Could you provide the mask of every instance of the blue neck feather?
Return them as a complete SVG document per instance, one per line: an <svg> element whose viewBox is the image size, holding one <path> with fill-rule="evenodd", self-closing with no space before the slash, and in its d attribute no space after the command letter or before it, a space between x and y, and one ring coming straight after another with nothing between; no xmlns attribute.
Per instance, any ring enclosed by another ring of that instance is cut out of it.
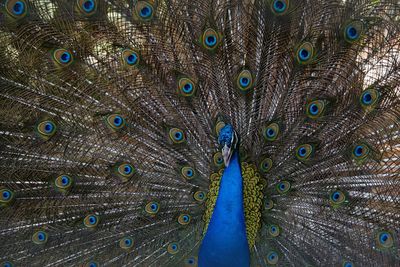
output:
<svg viewBox="0 0 400 267"><path fill-rule="evenodd" d="M238 150L235 150L231 158L230 164L224 171L221 181L218 195L215 207L206 233L200 248L199 255L199 267L221 267L225 266L234 267L245 267L250 265L250 255L246 232L243 201L243 184Z"/></svg>

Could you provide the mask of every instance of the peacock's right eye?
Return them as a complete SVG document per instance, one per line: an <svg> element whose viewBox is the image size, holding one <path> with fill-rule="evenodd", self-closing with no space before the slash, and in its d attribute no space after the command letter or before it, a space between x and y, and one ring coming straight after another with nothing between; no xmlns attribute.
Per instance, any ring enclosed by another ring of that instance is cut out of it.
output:
<svg viewBox="0 0 400 267"><path fill-rule="evenodd" d="M97 226L99 222L99 217L97 215L91 214L89 215L87 215L84 219L84 226L86 226L88 228L93 228Z"/></svg>
<svg viewBox="0 0 400 267"><path fill-rule="evenodd" d="M191 216L188 214L181 214L178 218L178 223L181 225L185 225L189 224L191 220Z"/></svg>
<svg viewBox="0 0 400 267"><path fill-rule="evenodd" d="M289 0L274 0L272 3L271 8L274 14L278 15L282 15L286 13L288 9L289 5Z"/></svg>
<svg viewBox="0 0 400 267"><path fill-rule="evenodd" d="M179 244L177 242L173 242L169 244L167 248L168 253L173 255L179 252Z"/></svg>
<svg viewBox="0 0 400 267"><path fill-rule="evenodd" d="M134 67L139 65L139 60L140 60L138 52L135 51L130 49L125 49L122 53L122 59L125 65L127 66Z"/></svg>
<svg viewBox="0 0 400 267"><path fill-rule="evenodd" d="M189 97L194 95L195 91L195 85L193 81L191 79L187 78L181 78L178 83L178 88L179 92L182 96Z"/></svg>
<svg viewBox="0 0 400 267"><path fill-rule="evenodd" d="M123 249L127 249L125 250L131 249L134 243L132 238L130 237L126 237L122 238L119 242L119 246Z"/></svg>
<svg viewBox="0 0 400 267"><path fill-rule="evenodd" d="M306 64L310 63L313 59L314 52L314 48L312 44L308 42L304 42L297 50L296 53L296 58L298 63L301 64Z"/></svg>
<svg viewBox="0 0 400 267"><path fill-rule="evenodd" d="M179 144L185 142L186 140L184 132L180 129L178 128L171 128L169 131L169 137L171 141L175 144Z"/></svg>
<svg viewBox="0 0 400 267"><path fill-rule="evenodd" d="M145 209L146 212L151 215L154 215L158 213L160 208L158 203L153 201L146 204Z"/></svg>
<svg viewBox="0 0 400 267"><path fill-rule="evenodd" d="M277 263L279 259L279 256L278 255L275 251L272 251L268 253L267 256L267 262L272 265L278 264Z"/></svg>
<svg viewBox="0 0 400 267"><path fill-rule="evenodd" d="M38 231L34 233L32 237L32 241L36 244L40 245L41 244L45 244L47 242L48 236L46 232L44 231Z"/></svg>
<svg viewBox="0 0 400 267"><path fill-rule="evenodd" d="M28 10L27 5L25 0L7 0L5 4L6 9L7 13L13 17L13 18L18 19L22 18L26 16Z"/></svg>
<svg viewBox="0 0 400 267"><path fill-rule="evenodd" d="M53 58L58 65L64 67L69 66L73 61L73 57L70 51L69 51L65 49L56 49L53 53Z"/></svg>

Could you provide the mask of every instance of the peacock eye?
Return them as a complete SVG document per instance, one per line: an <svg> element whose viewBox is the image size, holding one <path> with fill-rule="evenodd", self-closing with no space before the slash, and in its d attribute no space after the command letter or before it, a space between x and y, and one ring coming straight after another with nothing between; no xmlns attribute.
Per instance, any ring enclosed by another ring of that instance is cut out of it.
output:
<svg viewBox="0 0 400 267"><path fill-rule="evenodd" d="M291 186L290 182L286 181L281 181L283 182L278 183L276 187L278 193L280 194L284 194L288 192L291 188Z"/></svg>
<svg viewBox="0 0 400 267"><path fill-rule="evenodd" d="M181 95L187 97L193 96L195 92L195 85L193 81L191 79L187 78L181 78L178 83L178 90L180 94Z"/></svg>
<svg viewBox="0 0 400 267"><path fill-rule="evenodd" d="M224 164L224 162L222 154L219 150L218 152L216 152L213 156L213 161L214 165L218 168L221 168Z"/></svg>
<svg viewBox="0 0 400 267"><path fill-rule="evenodd" d="M154 6L149 3L150 2L144 1L138 1L136 5L135 6L135 13L136 17L143 21L149 21L153 19L154 15Z"/></svg>
<svg viewBox="0 0 400 267"><path fill-rule="evenodd" d="M13 267L14 266L11 262L7 261L0 264L2 265L0 266L5 267Z"/></svg>
<svg viewBox="0 0 400 267"><path fill-rule="evenodd" d="M44 244L47 242L48 236L46 232L44 231L37 231L33 234L32 239L32 240L34 243L39 245Z"/></svg>
<svg viewBox="0 0 400 267"><path fill-rule="evenodd" d="M210 51L214 51L216 49L219 44L221 40L221 39L220 35L213 29L209 28L204 31L204 32L201 39L202 39L202 43L203 47Z"/></svg>
<svg viewBox="0 0 400 267"><path fill-rule="evenodd" d="M62 67L65 67L70 65L73 61L73 57L71 52L65 49L56 49L53 53L53 58L57 64L58 65Z"/></svg>
<svg viewBox="0 0 400 267"><path fill-rule="evenodd" d="M117 131L121 130L125 125L126 125L125 120L121 115L117 114L112 114L107 117L106 118L106 122L107 126L109 126L112 130Z"/></svg>
<svg viewBox="0 0 400 267"><path fill-rule="evenodd" d="M271 8L274 14L278 15L282 15L286 13L288 9L289 5L289 0L274 0L272 3Z"/></svg>
<svg viewBox="0 0 400 267"><path fill-rule="evenodd" d="M179 252L179 247L178 243L174 242L173 242L169 244L167 248L168 253L173 255Z"/></svg>
<svg viewBox="0 0 400 267"><path fill-rule="evenodd" d="M344 34L345 40L349 43L353 43L357 41L361 38L361 34L363 33L363 26L362 22L358 21L354 21L349 23L344 27Z"/></svg>
<svg viewBox="0 0 400 267"><path fill-rule="evenodd" d="M121 163L117 165L116 166L116 174L125 182L132 178L135 173L135 169L131 164L127 163Z"/></svg>
<svg viewBox="0 0 400 267"><path fill-rule="evenodd" d="M200 202L204 201L206 197L206 193L202 191L198 191L196 192L195 192L193 196L196 201Z"/></svg>
<svg viewBox="0 0 400 267"><path fill-rule="evenodd" d="M356 144L353 149L352 156L355 160L360 161L361 161L365 160L368 156L370 152L370 148L367 145L363 144Z"/></svg>
<svg viewBox="0 0 400 267"><path fill-rule="evenodd" d="M274 265L277 264L277 263L279 259L279 257L277 253L273 251L272 251L268 253L267 256L267 260L268 264Z"/></svg>
<svg viewBox="0 0 400 267"><path fill-rule="evenodd" d="M88 262L85 266L86 267L97 267L100 265L98 263L94 261L92 261Z"/></svg>
<svg viewBox="0 0 400 267"><path fill-rule="evenodd" d="M348 261L344 261L346 262L343 262L342 266L345 267L353 267L353 263Z"/></svg>
<svg viewBox="0 0 400 267"><path fill-rule="evenodd" d="M57 189L63 192L65 192L69 190L71 188L73 184L73 180L70 176L66 175L59 175L55 180L55 185Z"/></svg>
<svg viewBox="0 0 400 267"><path fill-rule="evenodd" d="M158 203L153 201L148 203L147 203L145 207L145 210L148 214L153 215L157 214L159 212L159 208L160 208Z"/></svg>
<svg viewBox="0 0 400 267"><path fill-rule="evenodd" d="M186 166L181 168L181 173L182 177L188 180L193 179L195 172L193 168L188 166Z"/></svg>
<svg viewBox="0 0 400 267"><path fill-rule="evenodd" d="M93 228L97 226L99 222L99 218L98 216L93 214L91 214L87 215L84 219L84 226L88 228Z"/></svg>
<svg viewBox="0 0 400 267"><path fill-rule="evenodd" d="M296 52L296 58L298 63L301 64L306 64L311 63L314 55L314 48L312 44L308 42L306 42L301 45L298 48Z"/></svg>
<svg viewBox="0 0 400 267"><path fill-rule="evenodd" d="M308 117L312 119L316 119L324 115L326 105L325 101L321 100L316 100L311 102L306 105L306 113Z"/></svg>
<svg viewBox="0 0 400 267"><path fill-rule="evenodd" d="M123 249L127 250L131 248L132 248L132 247L134 243L132 238L130 237L126 237L122 238L119 242L119 246Z"/></svg>
<svg viewBox="0 0 400 267"><path fill-rule="evenodd" d="M125 65L131 67L135 67L139 65L139 56L138 52L135 51L130 49L124 49L122 53L122 60Z"/></svg>
<svg viewBox="0 0 400 267"><path fill-rule="evenodd" d="M272 167L273 164L272 159L268 158L264 158L261 162L260 165L260 169L263 173L267 173Z"/></svg>
<svg viewBox="0 0 400 267"><path fill-rule="evenodd" d="M312 155L314 151L314 147L312 145L308 144L304 144L299 146L296 148L296 156L299 160L304 161L308 160Z"/></svg>
<svg viewBox="0 0 400 267"><path fill-rule="evenodd" d="M47 140L51 138L56 132L56 126L54 122L49 120L47 120L45 121L39 122L36 128L38 134L42 139Z"/></svg>
<svg viewBox="0 0 400 267"><path fill-rule="evenodd" d="M382 249L386 249L390 248L394 246L394 237L392 233L388 231L381 231L377 233L375 237L378 248Z"/></svg>
<svg viewBox="0 0 400 267"><path fill-rule="evenodd" d="M178 223L181 225L187 225L189 224L191 220L191 216L187 214L183 214L179 215L178 219Z"/></svg>
<svg viewBox="0 0 400 267"><path fill-rule="evenodd" d="M171 128L169 131L169 137L171 141L175 144L180 144L185 142L186 140L184 132L181 129L177 128Z"/></svg>
<svg viewBox="0 0 400 267"><path fill-rule="evenodd" d="M2 188L1 190L0 188L0 207L3 206L5 206L11 203L14 198L14 192L6 188Z"/></svg>
<svg viewBox="0 0 400 267"><path fill-rule="evenodd" d="M248 70L242 70L239 74L237 78L237 85L238 87L241 91L245 92L252 88L253 84L253 78L251 72Z"/></svg>
<svg viewBox="0 0 400 267"><path fill-rule="evenodd" d="M366 90L361 94L360 99L361 106L366 110L370 110L374 108L377 104L380 97L379 91L378 91L375 89L371 88Z"/></svg>
<svg viewBox="0 0 400 267"><path fill-rule="evenodd" d="M279 226L275 225L270 225L268 230L269 234L273 237L275 237L279 236L280 232L280 230Z"/></svg>
<svg viewBox="0 0 400 267"><path fill-rule="evenodd" d="M279 134L280 130L279 125L276 123L271 123L265 127L263 131L264 138L268 141L272 141L276 140Z"/></svg>
<svg viewBox="0 0 400 267"><path fill-rule="evenodd" d="M7 0L5 5L6 9L6 12L11 16L16 19L18 19L22 18L26 16L28 10L27 5L25 0Z"/></svg>
<svg viewBox="0 0 400 267"><path fill-rule="evenodd" d="M77 4L78 8L83 14L90 15L94 14L96 10L97 6L97 0L77 0Z"/></svg>
<svg viewBox="0 0 400 267"><path fill-rule="evenodd" d="M184 263L185 261L185 267L196 266L197 266L197 257L192 256L186 259L185 259Z"/></svg>
<svg viewBox="0 0 400 267"><path fill-rule="evenodd" d="M274 202L272 200L268 199L266 201L265 199L264 205L266 210L271 210L274 206Z"/></svg>
<svg viewBox="0 0 400 267"><path fill-rule="evenodd" d="M346 195L341 191L338 190L331 192L330 197L330 201L331 205L335 206L343 204L346 200Z"/></svg>

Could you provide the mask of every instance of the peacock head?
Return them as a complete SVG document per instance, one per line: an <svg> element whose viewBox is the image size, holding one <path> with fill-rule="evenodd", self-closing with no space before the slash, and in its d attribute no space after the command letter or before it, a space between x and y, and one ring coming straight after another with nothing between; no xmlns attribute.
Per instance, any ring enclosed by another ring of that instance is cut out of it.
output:
<svg viewBox="0 0 400 267"><path fill-rule="evenodd" d="M219 144L222 148L222 153L224 161L226 167L228 167L231 157L235 149L237 149L239 144L239 140L238 135L231 124L226 124L220 131L218 140Z"/></svg>

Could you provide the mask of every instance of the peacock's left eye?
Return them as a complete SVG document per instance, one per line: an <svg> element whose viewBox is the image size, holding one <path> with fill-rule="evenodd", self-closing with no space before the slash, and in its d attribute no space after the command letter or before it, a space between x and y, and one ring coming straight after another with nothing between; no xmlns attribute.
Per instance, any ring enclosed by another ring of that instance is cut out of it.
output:
<svg viewBox="0 0 400 267"><path fill-rule="evenodd" d="M237 78L237 85L240 90L244 92L247 91L252 88L253 84L253 78L251 72L248 70L242 70L239 74Z"/></svg>
<svg viewBox="0 0 400 267"><path fill-rule="evenodd" d="M41 244L45 244L47 242L48 236L46 232L44 231L38 231L34 233L32 237L32 241L36 244L40 245Z"/></svg>
<svg viewBox="0 0 400 267"><path fill-rule="evenodd" d="M171 128L169 131L169 137L171 141L175 144L179 144L185 142L186 140L184 132L180 129L178 128Z"/></svg>
<svg viewBox="0 0 400 267"><path fill-rule="evenodd" d="M71 52L65 49L56 49L53 53L53 58L58 65L64 67L69 66L73 61L73 57Z"/></svg>
<svg viewBox="0 0 400 267"><path fill-rule="evenodd" d="M280 232L280 230L279 226L275 225L270 225L268 229L269 234L273 237L275 237L279 236Z"/></svg>
<svg viewBox="0 0 400 267"><path fill-rule="evenodd" d="M202 36L202 44L204 48L211 51L215 50L221 40L220 35L213 29L209 28L205 30Z"/></svg>
<svg viewBox="0 0 400 267"><path fill-rule="evenodd" d="M289 5L289 0L274 0L272 3L271 8L274 14L278 15L282 15L286 13L288 9Z"/></svg>
<svg viewBox="0 0 400 267"><path fill-rule="evenodd" d="M312 44L308 42L305 42L301 45L300 45L296 52L296 58L298 63L301 64L307 64L311 62L313 58L314 52L314 48Z"/></svg>
<svg viewBox="0 0 400 267"><path fill-rule="evenodd" d="M190 257L186 259L185 259L184 263L185 261L185 267L197 266L197 257L193 256Z"/></svg>
<svg viewBox="0 0 400 267"><path fill-rule="evenodd" d="M5 5L7 13L13 17L13 18L18 19L25 17L27 13L28 8L25 0L7 0Z"/></svg>
<svg viewBox="0 0 400 267"><path fill-rule="evenodd" d="M370 152L370 150L368 146L364 144L359 144L355 146L354 146L353 150L352 155L355 160L361 161L366 159Z"/></svg>
<svg viewBox="0 0 400 267"><path fill-rule="evenodd" d="M168 253L169 253L173 255L179 252L179 244L177 242L173 242L169 244L167 248Z"/></svg>
<svg viewBox="0 0 400 267"><path fill-rule="evenodd" d="M3 206L5 206L11 203L14 198L14 193L10 190L6 188L2 188L1 190L0 188L0 207Z"/></svg>
<svg viewBox="0 0 400 267"><path fill-rule="evenodd" d="M86 226L88 228L93 228L97 226L99 222L99 218L98 216L93 214L91 214L87 215L84 219L84 226Z"/></svg>
<svg viewBox="0 0 400 267"><path fill-rule="evenodd" d="M158 203L153 201L148 203L147 203L145 207L145 210L148 214L153 215L157 214L159 212L159 208L160 208Z"/></svg>
<svg viewBox="0 0 400 267"><path fill-rule="evenodd" d="M346 197L344 193L342 191L336 190L337 191L333 191L330 195L330 201L332 205L338 205L342 204L346 201Z"/></svg>
<svg viewBox="0 0 400 267"><path fill-rule="evenodd" d="M83 13L87 15L91 15L92 14L96 11L97 5L97 0L77 0L78 9Z"/></svg>
<svg viewBox="0 0 400 267"><path fill-rule="evenodd" d="M278 264L277 263L279 259L279 256L278 255L275 251L272 251L268 253L267 256L267 262L272 265Z"/></svg>
<svg viewBox="0 0 400 267"><path fill-rule="evenodd" d="M316 119L324 115L326 103L322 100L316 100L307 104L306 109L306 113L308 117L312 119Z"/></svg>
<svg viewBox="0 0 400 267"><path fill-rule="evenodd" d="M56 126L54 122L49 120L39 122L36 128L37 132L42 139L47 140L51 138L56 132Z"/></svg>
<svg viewBox="0 0 400 267"><path fill-rule="evenodd" d="M394 246L394 239L393 234L387 231L381 231L377 233L375 237L378 247L382 249L386 249L390 248Z"/></svg>
<svg viewBox="0 0 400 267"><path fill-rule="evenodd" d="M192 96L194 95L195 91L195 86L194 82L190 79L188 78L181 78L178 83L178 88L180 95L187 97Z"/></svg>
<svg viewBox="0 0 400 267"><path fill-rule="evenodd" d="M134 243L132 238L130 237L126 237L122 238L119 242L119 246L123 249L127 249L125 250L132 248L132 247Z"/></svg>
<svg viewBox="0 0 400 267"><path fill-rule="evenodd" d="M135 51L130 49L124 49L122 53L122 59L125 65L131 67L133 67L138 66L139 62L139 56L138 52Z"/></svg>
<svg viewBox="0 0 400 267"><path fill-rule="evenodd" d="M278 193L282 194L286 193L290 190L291 186L290 182L286 181L281 181L283 182L278 183L276 187Z"/></svg>
<svg viewBox="0 0 400 267"><path fill-rule="evenodd" d="M204 201L206 197L206 193L202 191L196 191L193 196L196 201L200 202Z"/></svg>
<svg viewBox="0 0 400 267"><path fill-rule="evenodd" d="M136 5L135 6L135 13L138 18L143 21L150 21L154 16L154 9L153 5L152 5L146 1L138 1Z"/></svg>
<svg viewBox="0 0 400 267"><path fill-rule="evenodd" d="M188 166L186 166L181 168L181 173L182 177L188 180L193 179L193 178L195 174L195 172L193 168Z"/></svg>
<svg viewBox="0 0 400 267"><path fill-rule="evenodd" d="M181 214L178 218L178 223L181 225L185 225L189 224L191 220L191 216L188 214Z"/></svg>
<svg viewBox="0 0 400 267"><path fill-rule="evenodd" d="M265 139L269 141L273 141L276 140L280 131L279 125L276 123L271 123L265 127L263 131L264 137Z"/></svg>
<svg viewBox="0 0 400 267"><path fill-rule="evenodd" d="M372 89L368 89L363 92L360 97L360 102L363 108L366 109L373 109L376 105L378 102L380 96L379 92L375 89L371 88Z"/></svg>
<svg viewBox="0 0 400 267"><path fill-rule="evenodd" d="M55 180L55 184L56 188L63 192L67 191L71 188L73 184L73 180L70 176L66 175L59 175Z"/></svg>
<svg viewBox="0 0 400 267"><path fill-rule="evenodd" d="M304 161L308 160L312 155L314 151L314 149L312 145L308 144L304 144L299 146L296 148L296 156L299 160Z"/></svg>
<svg viewBox="0 0 400 267"><path fill-rule="evenodd" d="M354 21L349 23L344 27L344 34L345 40L349 43L353 43L359 40L363 31L363 26L362 22L358 21Z"/></svg>

